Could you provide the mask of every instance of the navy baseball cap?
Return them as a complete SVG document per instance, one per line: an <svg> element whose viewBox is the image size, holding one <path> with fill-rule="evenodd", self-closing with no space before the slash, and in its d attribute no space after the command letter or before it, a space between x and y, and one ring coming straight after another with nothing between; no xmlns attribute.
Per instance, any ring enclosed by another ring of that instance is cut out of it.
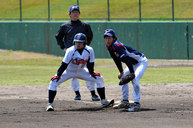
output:
<svg viewBox="0 0 193 128"><path fill-rule="evenodd" d="M69 10L69 14L70 13L75 10L79 11L80 14L79 6L75 5L72 5Z"/></svg>
<svg viewBox="0 0 193 128"><path fill-rule="evenodd" d="M106 29L104 32L104 38L105 36L112 37L117 37L115 35L115 31L112 29Z"/></svg>

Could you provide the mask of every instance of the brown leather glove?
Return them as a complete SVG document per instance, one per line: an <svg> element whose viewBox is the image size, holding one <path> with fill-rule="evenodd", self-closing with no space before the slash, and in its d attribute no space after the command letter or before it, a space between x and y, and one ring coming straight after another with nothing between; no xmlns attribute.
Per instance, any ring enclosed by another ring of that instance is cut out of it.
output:
<svg viewBox="0 0 193 128"><path fill-rule="evenodd" d="M134 79L135 78L135 74L133 73L131 73L122 78L121 79L119 83L119 85L123 85L128 83Z"/></svg>

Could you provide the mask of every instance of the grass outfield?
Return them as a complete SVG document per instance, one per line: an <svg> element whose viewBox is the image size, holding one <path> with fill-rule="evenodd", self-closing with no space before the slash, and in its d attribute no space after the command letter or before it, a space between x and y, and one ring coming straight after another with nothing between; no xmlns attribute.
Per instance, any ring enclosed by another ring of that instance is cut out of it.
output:
<svg viewBox="0 0 193 128"><path fill-rule="evenodd" d="M49 84L49 80L51 76L55 74L62 60L62 57L58 57L49 55L41 54L26 52L18 51L20 52L10 51L6 51L2 50L4 51L0 51L0 85L47 85ZM192 75L193 73L193 67L159 67L148 67L143 77L140 82L143 83L149 84L156 83L193 83ZM95 70L101 73L103 76L106 84L116 84L118 83L117 74L118 76L118 71L115 66L115 65L112 60L113 59L97 59L96 62L95 66ZM151 60L150 63L155 63L155 61ZM64 83L65 84L69 84L69 80L68 82ZM83 81L80 82L83 83Z"/></svg>
<svg viewBox="0 0 193 128"><path fill-rule="evenodd" d="M172 16L172 9L171 0L141 0L142 5L141 6L142 14L142 18L171 18ZM139 0L110 0L110 17L113 18L138 18L139 16ZM79 3L81 11L81 17L79 18L107 18L107 0L95 0L97 1L91 0L79 0ZM22 17L25 18L36 18L34 19L43 18L47 18L48 16L48 9L47 0L23 0L22 3ZM53 18L69 18L68 13L69 7L74 4L77 4L77 0L50 0L50 17ZM20 17L19 6L19 0L0 0L1 4L0 5L0 18L18 18ZM193 15L192 0L176 0L174 1L175 9L175 18L193 18Z"/></svg>

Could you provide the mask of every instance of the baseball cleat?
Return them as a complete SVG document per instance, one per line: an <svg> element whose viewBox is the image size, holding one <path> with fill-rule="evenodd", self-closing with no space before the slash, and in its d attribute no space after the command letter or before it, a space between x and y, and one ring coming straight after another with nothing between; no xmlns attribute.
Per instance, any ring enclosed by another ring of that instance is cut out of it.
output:
<svg viewBox="0 0 193 128"><path fill-rule="evenodd" d="M134 102L133 106L127 109L128 112L139 112L141 109L140 103L136 102Z"/></svg>
<svg viewBox="0 0 193 128"><path fill-rule="evenodd" d="M104 99L101 100L102 107L107 107L111 105L113 106L114 102L114 99L110 100Z"/></svg>
<svg viewBox="0 0 193 128"><path fill-rule="evenodd" d="M129 108L130 105L128 100L123 100L118 104L113 106L114 109L127 108Z"/></svg>
<svg viewBox="0 0 193 128"><path fill-rule="evenodd" d="M80 95L76 95L74 99L75 100L81 100L81 96Z"/></svg>
<svg viewBox="0 0 193 128"><path fill-rule="evenodd" d="M48 103L46 109L46 111L54 111L54 105L52 103Z"/></svg>
<svg viewBox="0 0 193 128"><path fill-rule="evenodd" d="M93 95L92 97L92 101L100 101L100 99L97 95Z"/></svg>

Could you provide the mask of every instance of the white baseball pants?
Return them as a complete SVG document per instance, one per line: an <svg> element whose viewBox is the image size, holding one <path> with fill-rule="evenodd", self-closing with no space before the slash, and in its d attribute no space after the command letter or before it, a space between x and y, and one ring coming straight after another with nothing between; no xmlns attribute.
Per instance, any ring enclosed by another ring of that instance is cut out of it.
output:
<svg viewBox="0 0 193 128"><path fill-rule="evenodd" d="M66 69L60 78L58 82L55 81L57 80L51 81L50 80L49 90L56 91L57 89L57 85L58 87L61 83L66 81L71 78L77 78L91 82L93 82L97 84L97 88L103 88L104 86L104 80L102 76L96 76L97 79L93 78L88 71L88 69L84 68L83 70L79 72Z"/></svg>
<svg viewBox="0 0 193 128"><path fill-rule="evenodd" d="M134 102L140 102L141 93L139 81L142 77L148 65L148 61L146 57L145 56L143 61L138 63L139 64L133 65L133 66L135 74L135 78L132 80L133 90L133 98ZM130 85L126 84L121 86L122 94L122 100L128 100L129 98L129 86ZM121 77L125 77L124 76L129 74L130 72L127 66L126 69L124 71L124 75Z"/></svg>

